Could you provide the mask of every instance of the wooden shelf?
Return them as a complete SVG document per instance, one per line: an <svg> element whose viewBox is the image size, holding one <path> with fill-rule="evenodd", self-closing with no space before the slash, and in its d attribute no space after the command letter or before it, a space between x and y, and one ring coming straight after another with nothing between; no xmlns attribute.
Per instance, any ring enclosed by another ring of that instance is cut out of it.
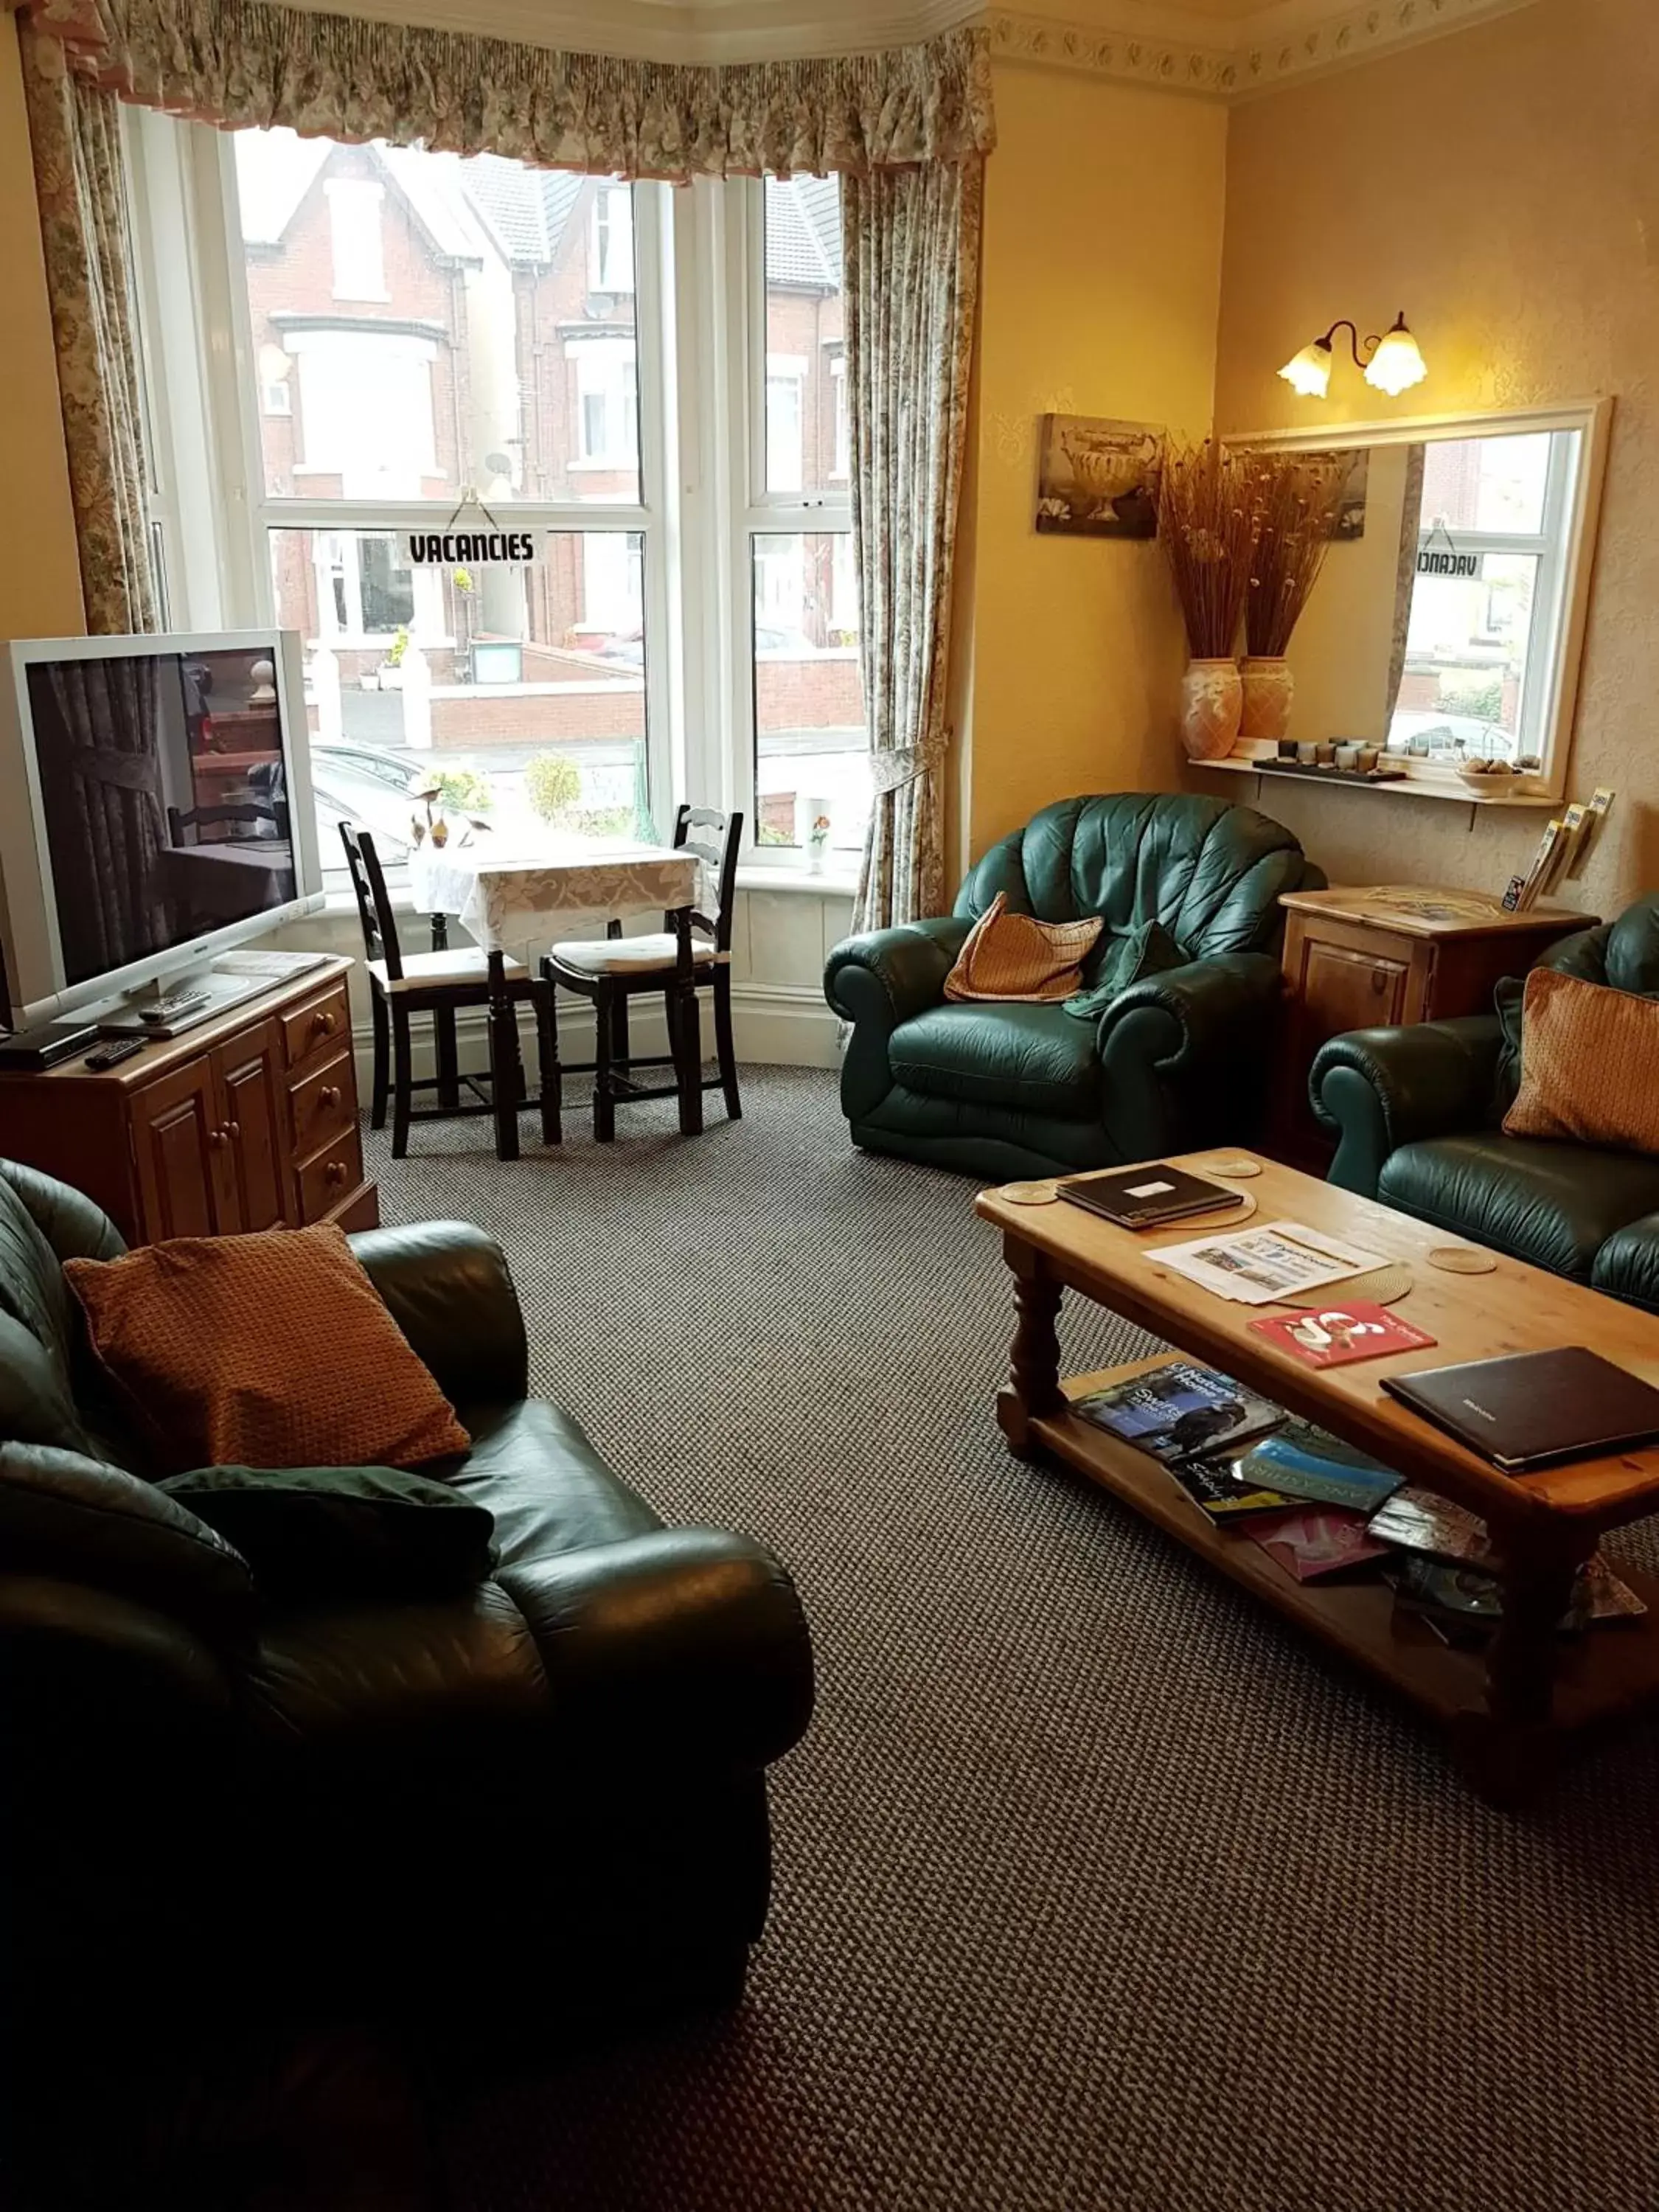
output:
<svg viewBox="0 0 1659 2212"><path fill-rule="evenodd" d="M1464 805L1480 810L1559 810L1565 802L1558 797L1526 794L1485 799L1462 784L1449 785L1407 777L1395 781L1374 782L1334 775L1327 778L1277 768L1273 763L1249 761L1229 757L1218 760L1188 763L1201 771L1268 778L1316 790L1340 789L1373 794L1394 795Z"/></svg>
<svg viewBox="0 0 1659 2212"><path fill-rule="evenodd" d="M1448 1647L1413 1610L1397 1605L1393 1590L1373 1570L1352 1579L1300 1584L1243 1532L1221 1528L1185 1494L1158 1462L1066 1410L1034 1420L1033 1432L1056 1457L1135 1510L1232 1581L1444 1723L1486 1710L1486 1651ZM1573 1730L1618 1718L1659 1700L1659 1580L1620 1564L1619 1575L1650 1607L1646 1619L1602 1625L1561 1639L1555 1680L1555 1723ZM1168 1354L1068 1380L1061 1387L1074 1400L1164 1364Z"/></svg>

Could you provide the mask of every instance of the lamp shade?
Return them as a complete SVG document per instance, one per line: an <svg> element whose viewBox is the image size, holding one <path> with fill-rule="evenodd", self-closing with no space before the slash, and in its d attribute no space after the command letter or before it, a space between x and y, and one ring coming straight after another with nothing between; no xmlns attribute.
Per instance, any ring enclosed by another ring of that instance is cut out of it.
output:
<svg viewBox="0 0 1659 2212"><path fill-rule="evenodd" d="M1328 340L1319 340L1308 344L1279 371L1279 375L1303 397L1325 398L1328 394L1334 360L1333 348Z"/></svg>
<svg viewBox="0 0 1659 2212"><path fill-rule="evenodd" d="M1429 374L1419 347L1407 325L1402 313L1394 327L1382 338L1364 373L1368 384L1390 396L1398 396L1425 380Z"/></svg>

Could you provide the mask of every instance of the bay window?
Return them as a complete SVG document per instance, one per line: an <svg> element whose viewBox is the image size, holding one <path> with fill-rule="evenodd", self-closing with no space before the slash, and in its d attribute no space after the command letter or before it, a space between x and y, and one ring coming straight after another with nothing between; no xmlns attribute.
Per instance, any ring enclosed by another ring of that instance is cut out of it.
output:
<svg viewBox="0 0 1659 2212"><path fill-rule="evenodd" d="M210 128L130 110L142 334L156 398L157 514L176 622L211 628L278 622L302 637L322 853L332 860L341 818L366 822L394 865L409 844L412 793L437 783L504 834L661 835L680 799L744 811L749 863L794 869L813 847L850 871L870 806L848 492L838 186L835 180L700 182L686 190L529 169L507 160ZM505 509L536 548L527 563L434 570L405 561L408 532L471 526Z"/></svg>

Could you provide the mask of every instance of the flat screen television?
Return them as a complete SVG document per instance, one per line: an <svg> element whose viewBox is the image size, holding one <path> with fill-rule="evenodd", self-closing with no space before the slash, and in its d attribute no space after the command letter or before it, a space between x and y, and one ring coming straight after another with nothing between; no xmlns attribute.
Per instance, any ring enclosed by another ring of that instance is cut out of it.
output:
<svg viewBox="0 0 1659 2212"><path fill-rule="evenodd" d="M127 997L172 977L210 968L215 956L322 904L299 643L294 632L273 630L10 641L0 684L0 867L7 989L12 1021L34 1023Z"/></svg>

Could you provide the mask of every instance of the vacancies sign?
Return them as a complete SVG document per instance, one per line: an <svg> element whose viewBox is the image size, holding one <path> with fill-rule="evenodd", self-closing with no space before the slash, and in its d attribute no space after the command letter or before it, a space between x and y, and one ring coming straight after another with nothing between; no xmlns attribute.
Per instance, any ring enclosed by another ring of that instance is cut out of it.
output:
<svg viewBox="0 0 1659 2212"><path fill-rule="evenodd" d="M536 536L532 532L508 532L495 529L406 532L402 542L405 557L410 567L480 568L492 567L518 567L533 565L537 556Z"/></svg>

